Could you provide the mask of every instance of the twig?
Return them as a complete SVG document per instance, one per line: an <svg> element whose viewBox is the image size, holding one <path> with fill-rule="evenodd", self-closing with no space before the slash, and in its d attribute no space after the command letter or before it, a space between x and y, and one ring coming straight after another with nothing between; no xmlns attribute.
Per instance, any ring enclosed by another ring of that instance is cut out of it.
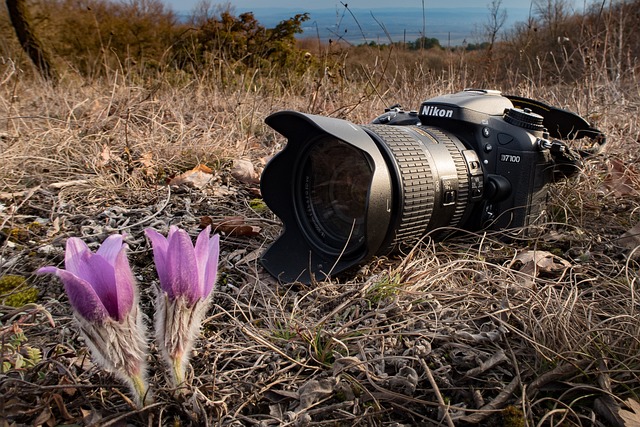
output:
<svg viewBox="0 0 640 427"><path fill-rule="evenodd" d="M449 427L455 427L453 421L449 412L450 405L446 404L439 390L439 388L432 374L430 369L425 361L421 358L419 360L432 387L436 396L441 409L443 410L444 416L446 420Z"/></svg>
<svg viewBox="0 0 640 427"><path fill-rule="evenodd" d="M556 368L541 375L529 384L527 390L527 397L531 398L537 391L548 383L568 378L586 369L592 362L588 360L581 360L574 363L567 363L558 365Z"/></svg>
<svg viewBox="0 0 640 427"><path fill-rule="evenodd" d="M485 361L481 363L478 367L468 370L464 375L466 377L472 377L482 373L488 370L504 361L508 360L506 355L503 350L499 350L498 352Z"/></svg>
<svg viewBox="0 0 640 427"><path fill-rule="evenodd" d="M41 187L39 185L37 186L27 190L24 196L24 198L20 203L15 209L13 213L15 216L19 210ZM0 229L3 229L11 217L10 215L9 217L4 220L0 225Z"/></svg>
<svg viewBox="0 0 640 427"><path fill-rule="evenodd" d="M79 180L74 180L58 182L49 184L49 187L55 189L60 189L76 185L81 185L88 184L90 181L86 179L77 179Z"/></svg>
<svg viewBox="0 0 640 427"><path fill-rule="evenodd" d="M143 413L155 407L158 407L166 403L160 402L155 402L157 403L150 404L143 407L126 413L120 414L116 414L111 418L105 418L98 420L94 423L88 425L87 427L101 425L99 426L105 427L113 425L134 415Z"/></svg>

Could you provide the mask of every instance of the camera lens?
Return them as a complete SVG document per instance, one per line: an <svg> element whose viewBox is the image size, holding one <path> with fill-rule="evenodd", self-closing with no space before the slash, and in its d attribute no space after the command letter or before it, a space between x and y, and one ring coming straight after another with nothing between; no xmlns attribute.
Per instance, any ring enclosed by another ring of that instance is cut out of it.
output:
<svg viewBox="0 0 640 427"><path fill-rule="evenodd" d="M476 152L468 148L452 133L439 128L419 125L398 126L377 124L357 125L344 120L288 111L282 111L269 116L266 122L289 139L286 147L268 163L262 174L261 189L265 202L282 221L283 231L262 256L261 262L269 272L283 280L307 282L337 274L373 256L413 246L427 233L440 229L459 226L465 222L482 196L483 174Z"/></svg>
<svg viewBox="0 0 640 427"><path fill-rule="evenodd" d="M604 142L604 136L577 115L525 98L502 96L499 91L471 89L435 97L423 102L418 112L405 112L396 105L367 125L358 125L345 120L293 111L279 111L267 117L264 121L287 139L287 145L265 166L261 179L261 191L265 203L282 222L282 231L260 258L265 269L280 280L309 283L339 274L375 256L413 248L426 236L438 240L459 230L501 229L527 226L540 214L547 194L546 184L551 183L563 164L575 169L577 159L558 155L539 142L549 135L564 138L592 135ZM525 106L515 108L512 99Z"/></svg>
<svg viewBox="0 0 640 427"><path fill-rule="evenodd" d="M307 225L306 230L316 235L311 237L325 250L334 253L348 252L360 245L364 244L365 230L365 218L368 202L368 196L373 174L372 168L363 152L333 137L324 137L313 143L303 159L301 173L297 181L299 198L297 207Z"/></svg>

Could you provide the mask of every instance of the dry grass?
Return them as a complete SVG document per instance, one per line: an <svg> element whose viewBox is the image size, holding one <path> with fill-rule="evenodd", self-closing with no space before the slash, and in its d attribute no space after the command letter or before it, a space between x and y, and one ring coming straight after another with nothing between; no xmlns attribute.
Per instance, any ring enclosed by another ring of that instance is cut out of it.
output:
<svg viewBox="0 0 640 427"><path fill-rule="evenodd" d="M40 294L37 305L0 309L3 360L10 369L0 375L0 419L4 424L165 425L611 425L622 401L640 392L640 325L637 288L638 264L617 238L639 221L640 194L636 172L640 128L638 87L602 84L585 87L536 87L526 84L499 89L540 99L586 114L609 136L608 150L589 161L580 177L553 187L550 222L507 244L492 233L467 234L442 242L426 241L407 255L373 260L349 277L310 285L278 283L261 270L255 255L281 230L275 216L251 207L256 187L238 182L229 174L233 159L249 158L258 168L285 143L262 122L269 113L286 108L368 121L393 102L415 107L421 99L469 86L457 73L435 77L420 86L400 72L385 75L380 68L372 68L362 84L309 73L294 86L244 77L233 87L222 88L205 78L170 85L162 81L139 83L117 73L105 81L82 85L70 80L55 88L24 78L11 77L0 86L0 274L24 275ZM154 405L135 411L120 384L94 366L76 332L61 285L51 278L32 275L42 264L61 264L64 241L74 235L96 244L111 232L126 231L147 315L151 316L155 276L150 248L141 233L144 227L166 228L175 223L196 234L202 215L216 220L236 214L263 228L261 235L250 237L223 236L220 280L189 370L189 384L183 394L167 388L155 349L152 353ZM214 180L204 188L167 187L166 180L201 163L214 168ZM522 257L535 249L555 255L555 264L528 271ZM18 353L28 362L17 367Z"/></svg>

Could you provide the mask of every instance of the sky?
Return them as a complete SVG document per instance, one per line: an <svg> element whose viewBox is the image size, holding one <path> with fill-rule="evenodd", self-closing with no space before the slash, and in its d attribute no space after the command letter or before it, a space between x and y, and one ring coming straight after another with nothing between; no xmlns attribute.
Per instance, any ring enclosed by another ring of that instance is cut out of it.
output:
<svg viewBox="0 0 640 427"><path fill-rule="evenodd" d="M324 40L337 38L356 43L375 41L386 42L390 38L394 41L413 41L422 35L423 27L428 38L438 38L442 45L459 45L466 42L471 43L482 42L478 30L488 20L490 0L404 0L400 1L378 0L214 0L162 0L169 8L184 18L188 18L198 5L208 4L210 11L215 12L219 5L231 5L233 14L238 15L244 12L253 12L257 20L267 28L271 28L282 20L287 19L299 13L310 12L310 19L303 27L304 32L300 37L318 37ZM530 13L532 0L502 0L501 9L507 13L507 21L502 30L506 31L516 23L525 21ZM570 8L581 11L585 2L597 0L560 0L568 3ZM345 3L352 14L345 13ZM549 0L538 0L545 3Z"/></svg>
<svg viewBox="0 0 640 427"><path fill-rule="evenodd" d="M388 7L406 7L431 8L451 8L486 7L492 0L449 0L445 1L423 0L405 0L397 2L391 2L387 0L342 0L351 8L365 8L372 9ZM244 0L216 1L210 0L211 5L230 3L238 12L249 11L253 8L298 8L302 11L342 7L341 1L305 0ZM190 12L201 0L163 0L170 8L177 12ZM502 7L507 10L511 7L518 8L526 8L530 6L531 0L502 0ZM576 7L581 7L585 0L568 0Z"/></svg>

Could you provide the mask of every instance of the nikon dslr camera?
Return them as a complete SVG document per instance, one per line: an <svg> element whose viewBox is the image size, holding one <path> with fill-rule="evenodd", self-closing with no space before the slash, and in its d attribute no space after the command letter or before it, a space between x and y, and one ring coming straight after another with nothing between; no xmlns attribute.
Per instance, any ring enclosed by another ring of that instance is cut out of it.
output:
<svg viewBox="0 0 640 427"><path fill-rule="evenodd" d="M308 283L314 278L321 280L365 261L373 256L413 247L428 233L439 239L454 230L506 229L523 228L533 223L542 215L550 183L560 177L566 177L578 170L582 157L556 138L567 140L589 136L597 149L605 143L604 135L576 114L529 99L502 95L499 91L473 89L428 99L416 111L406 112L394 106L368 125L357 125L344 120L283 110L267 117L266 123L288 139L287 146L267 164L261 178L261 190L265 202L283 222L283 231L262 256L262 264L273 275L286 282L298 281Z"/></svg>

